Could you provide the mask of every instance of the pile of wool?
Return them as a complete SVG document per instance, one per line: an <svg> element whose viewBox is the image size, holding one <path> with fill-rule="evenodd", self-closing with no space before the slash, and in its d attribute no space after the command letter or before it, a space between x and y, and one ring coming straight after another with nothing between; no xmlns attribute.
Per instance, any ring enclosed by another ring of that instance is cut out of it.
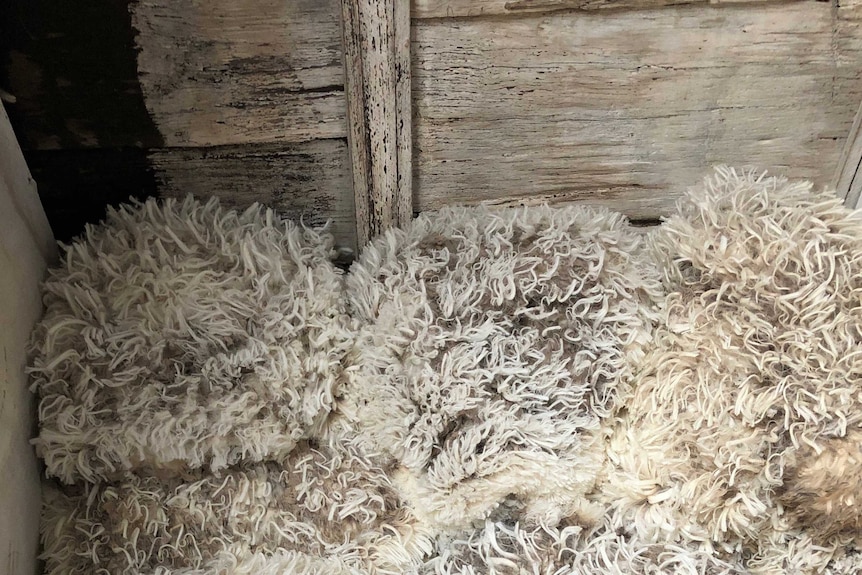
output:
<svg viewBox="0 0 862 575"><path fill-rule="evenodd" d="M813 193L810 184L722 169L679 203L678 212L651 237L655 255L664 272L667 294L661 321L635 376L636 386L619 421L609 452L616 469L603 487L604 499L631 523L639 539L658 542L690 541L716 553L743 556L751 573L819 572L833 559L839 561L847 543L858 533L862 509L858 501L862 438L862 218L830 193Z"/></svg>
<svg viewBox="0 0 862 575"><path fill-rule="evenodd" d="M586 526L600 519L603 510L589 499L605 462L605 421L617 410L632 369L650 335L654 303L662 294L656 266L647 265L642 234L630 227L623 216L605 210L575 207L554 209L545 206L526 209L454 208L421 215L402 230L390 230L366 247L346 278L350 313L359 323L359 334L348 358L347 379L337 406L357 426L363 446L391 470L394 484L425 525L440 532L464 529L491 517L501 506L528 525L552 526L564 518Z"/></svg>
<svg viewBox="0 0 862 575"><path fill-rule="evenodd" d="M87 227L85 236L64 248L61 265L51 270L44 286L45 315L33 335L31 373L34 391L40 396L38 451L45 461L48 473L66 483L118 479L137 472L168 476L182 475L201 467L216 471L240 461L280 460L320 425L332 407L341 361L350 340L342 295L343 278L330 261L333 238L323 231L301 228L256 205L241 213L222 209L215 199L203 204L189 197L185 200L147 201L109 210L105 225Z"/></svg>
<svg viewBox="0 0 862 575"><path fill-rule="evenodd" d="M408 510L401 505L383 470L374 466L344 438L331 445L300 442L284 463L256 463L219 474L198 471L194 480L136 477L110 484L67 486L46 490L43 523L46 575L99 574L258 574L262 573L308 575L384 573L401 574L403 565L428 552L428 540L421 537Z"/></svg>

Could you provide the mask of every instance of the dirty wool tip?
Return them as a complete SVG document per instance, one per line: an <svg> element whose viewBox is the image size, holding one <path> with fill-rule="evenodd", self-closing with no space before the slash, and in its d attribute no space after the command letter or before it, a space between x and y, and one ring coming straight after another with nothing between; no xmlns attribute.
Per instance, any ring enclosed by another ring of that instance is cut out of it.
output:
<svg viewBox="0 0 862 575"><path fill-rule="evenodd" d="M66 483L120 478L133 471L169 477L203 467L216 471L236 462L283 458L329 412L348 335L342 300L342 277L329 261L333 240L327 233L299 227L256 205L241 213L222 208L215 199L202 203L190 197L183 200L148 201L110 209L104 224L89 227L83 236L63 249L61 264L50 271L44 286L45 313L32 338L30 373L33 390L38 393L40 433L35 443L50 475Z"/></svg>

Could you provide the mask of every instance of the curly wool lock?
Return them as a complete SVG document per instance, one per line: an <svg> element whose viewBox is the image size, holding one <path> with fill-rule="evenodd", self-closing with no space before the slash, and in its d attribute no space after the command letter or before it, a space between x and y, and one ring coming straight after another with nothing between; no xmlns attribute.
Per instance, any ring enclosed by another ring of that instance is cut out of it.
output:
<svg viewBox="0 0 862 575"><path fill-rule="evenodd" d="M42 534L47 575L95 574L100 575L160 575L290 573L298 575L360 574L399 575L431 546L393 490L384 471L375 467L343 436L337 446L313 446L302 442L291 454L284 466L271 463L256 464L219 475L203 474L193 481L137 477L115 484L88 485L47 490L44 498Z"/></svg>
<svg viewBox="0 0 862 575"><path fill-rule="evenodd" d="M349 358L348 378L338 408L355 421L368 448L394 467L394 482L426 524L442 529L459 529L486 518L504 501L518 505L526 522L553 525L563 517L576 516L585 524L596 520L602 512L588 498L605 459L601 422L614 412L631 367L649 336L653 302L662 294L654 266L643 265L642 235L629 227L623 216L603 210L571 207L556 210L546 206L520 210L452 209L421 215L404 230L391 230L371 243L351 269L347 281L350 311L360 323L360 334Z"/></svg>
<svg viewBox="0 0 862 575"><path fill-rule="evenodd" d="M64 481L117 479L133 470L170 477L204 466L216 471L236 462L282 458L325 417L333 403L333 392L350 334L345 325L342 277L329 261L333 240L327 233L298 227L255 205L242 214L222 209L215 199L202 204L190 197L184 200L149 201L110 210L104 225L88 228L84 237L65 248L61 265L51 271L44 285L45 314L32 339L30 372L34 390L40 395L38 451L47 465L47 473Z"/></svg>
<svg viewBox="0 0 862 575"><path fill-rule="evenodd" d="M652 238L653 250L665 271L668 294L662 321L635 378L636 386L609 452L617 468L604 488L606 499L625 512L642 538L659 541L684 539L700 542L703 547L748 555L746 567L755 573L816 573L839 555L860 524L860 507L855 499L862 462L857 444L862 417L862 402L859 392L862 375L862 219L829 193L812 193L810 184L721 169L680 203L678 211Z"/></svg>

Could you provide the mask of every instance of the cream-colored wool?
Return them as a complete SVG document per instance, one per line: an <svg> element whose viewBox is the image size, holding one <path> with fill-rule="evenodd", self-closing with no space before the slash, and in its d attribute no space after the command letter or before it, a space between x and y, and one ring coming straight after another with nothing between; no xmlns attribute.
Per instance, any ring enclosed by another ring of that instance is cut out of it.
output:
<svg viewBox="0 0 862 575"><path fill-rule="evenodd" d="M44 287L45 314L33 337L31 377L40 399L38 449L50 474L67 483L82 479L92 481L122 477L132 470L172 477L203 466L216 471L237 462L282 459L321 422L333 404L333 394L350 331L346 331L341 276L329 261L334 240L326 233L297 227L256 205L241 213L225 210L214 200L202 204L188 197L185 201L145 202L110 210L104 225L88 228L83 238L65 247L61 265L51 271Z"/></svg>
<svg viewBox="0 0 862 575"><path fill-rule="evenodd" d="M349 358L348 379L338 407L357 424L366 447L393 469L393 481L424 523L442 530L461 529L486 518L503 502L518 506L521 519L529 524L553 525L566 516L588 525L599 518L602 510L587 498L602 468L605 450L601 422L618 408L618 398L650 332L651 306L662 292L654 266L645 265L642 237L619 214L586 208L497 210L481 207L422 214L403 230L391 230L366 247L348 275L346 292L352 314L360 323L360 334Z"/></svg>
<svg viewBox="0 0 862 575"><path fill-rule="evenodd" d="M95 574L114 575L149 574L166 575L263 573L300 575L359 574L400 574L430 549L429 539L421 534L408 510L402 506L383 471L373 466L358 450L343 441L337 446L299 443L283 466L272 463L257 464L220 474L201 473L195 480L147 478L134 477L120 483L46 490L43 514L43 541L47 575Z"/></svg>
<svg viewBox="0 0 862 575"><path fill-rule="evenodd" d="M821 500L826 494L801 490L800 483L834 485L850 481L858 491L859 477L827 478L844 467L831 460L817 469L805 460L824 449L841 452L831 444L849 433L857 435L862 424L862 219L829 193L813 193L809 184L721 169L680 203L678 212L651 237L654 252L665 273L668 293L662 320L635 377L636 384L611 443L610 456L616 470L603 487L606 500L630 520L640 538L653 541L689 540L726 553L745 553L747 568L756 573L803 573L819 571L847 543L858 522L859 503L845 499L830 509ZM823 473L819 482L811 473Z"/></svg>
<svg viewBox="0 0 862 575"><path fill-rule="evenodd" d="M487 521L484 526L438 539L434 556L426 562L419 571L420 575L520 575L525 574L584 575L733 575L746 573L745 568L733 557L728 561L688 543L650 543L639 539L615 517L607 514L597 526L587 529L565 522L555 527L536 527L528 528L506 521Z"/></svg>

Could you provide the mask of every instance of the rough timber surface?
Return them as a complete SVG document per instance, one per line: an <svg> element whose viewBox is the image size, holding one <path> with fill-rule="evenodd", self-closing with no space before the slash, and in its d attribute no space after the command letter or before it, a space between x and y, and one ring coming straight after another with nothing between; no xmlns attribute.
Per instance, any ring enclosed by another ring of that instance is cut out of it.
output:
<svg viewBox="0 0 862 575"><path fill-rule="evenodd" d="M157 184L163 196L181 196L191 193L200 197L218 196L224 205L241 209L257 201L275 209L286 216L311 226L323 225L329 220L338 246L354 250L356 246L353 198L351 191L350 169L347 163L346 141L342 140L321 140L287 147L281 145L229 146L213 148L168 149L153 151L148 158L155 171Z"/></svg>
<svg viewBox="0 0 862 575"><path fill-rule="evenodd" d="M738 3L757 4L783 0L413 0L413 18L443 18L492 16L507 15L514 16L532 13L542 13L571 10L631 10L689 4L734 4Z"/></svg>
<svg viewBox="0 0 862 575"><path fill-rule="evenodd" d="M104 216L105 208L135 197L181 195L186 190L202 195L211 190L226 198L236 186L235 204L273 201L277 209L318 222L332 218L336 235L352 248L353 227L342 205L353 206L350 182L340 182L347 164L345 104L339 0L250 0L245 2L177 0L89 0L85 2L10 0L0 3L0 90L15 97L8 110L56 237L67 242L82 231L85 222L96 223ZM259 186L252 185L254 177L262 178Z"/></svg>
<svg viewBox="0 0 862 575"><path fill-rule="evenodd" d="M673 6L647 10L599 12L567 11L514 17L414 19L413 46L414 148L414 204L420 212L449 204L488 202L503 205L543 202L583 202L608 205L641 220L665 215L679 194L717 163L759 167L829 185L862 94L862 42L858 5L838 7L806 1L775 4Z"/></svg>
<svg viewBox="0 0 862 575"><path fill-rule="evenodd" d="M272 142L297 142L320 138L346 137L344 88L338 0L293 0L286 2L271 0L214 0L203 2L192 0L141 0L131 4L132 24L138 32L138 70L146 105L168 146L201 146Z"/></svg>
<svg viewBox="0 0 862 575"><path fill-rule="evenodd" d="M388 228L405 224L412 216L412 180L410 62L410 30L409 6L402 0L342 0L342 9L346 89L348 112L348 139L352 169L358 242L362 244Z"/></svg>

